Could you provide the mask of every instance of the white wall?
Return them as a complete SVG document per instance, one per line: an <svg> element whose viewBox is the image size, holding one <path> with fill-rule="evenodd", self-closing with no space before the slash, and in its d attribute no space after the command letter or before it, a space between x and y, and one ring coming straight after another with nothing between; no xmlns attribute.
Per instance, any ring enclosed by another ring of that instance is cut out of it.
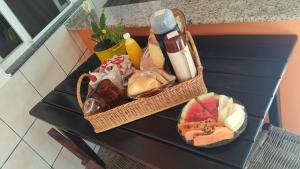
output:
<svg viewBox="0 0 300 169"><path fill-rule="evenodd" d="M33 54L33 55L12 77L0 90L0 168L5 169L48 169L52 168L57 169L69 169L84 168L78 159L49 137L47 133L52 126L29 115L29 110L44 97L67 76L81 57L80 63L92 54L86 52L86 46L81 41L75 33L70 34L63 25ZM91 144L93 148L96 146Z"/></svg>

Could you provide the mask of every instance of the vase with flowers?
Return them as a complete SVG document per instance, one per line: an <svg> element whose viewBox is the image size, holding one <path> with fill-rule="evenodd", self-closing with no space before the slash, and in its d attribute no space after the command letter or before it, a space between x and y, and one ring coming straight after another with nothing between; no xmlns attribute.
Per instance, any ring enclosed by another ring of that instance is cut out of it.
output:
<svg viewBox="0 0 300 169"><path fill-rule="evenodd" d="M110 59L115 55L119 55L126 54L125 41L123 38L123 34L125 33L125 29L122 25L122 21L116 25L112 26L107 25L106 22L106 17L103 10L101 15L99 19L95 19L95 18L91 19L91 22L92 34L90 37L91 40L95 41L94 52L97 55L101 62L103 62L108 59Z"/></svg>

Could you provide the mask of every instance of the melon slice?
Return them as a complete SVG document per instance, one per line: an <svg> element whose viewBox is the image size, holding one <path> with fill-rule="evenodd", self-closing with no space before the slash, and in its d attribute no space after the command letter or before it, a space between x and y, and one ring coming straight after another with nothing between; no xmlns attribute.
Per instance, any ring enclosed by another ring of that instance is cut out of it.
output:
<svg viewBox="0 0 300 169"><path fill-rule="evenodd" d="M224 108L231 102L233 102L233 99L230 97L223 95L219 95L219 100L218 111L219 111Z"/></svg>
<svg viewBox="0 0 300 169"><path fill-rule="evenodd" d="M242 106L238 104L234 104L234 108L235 110L225 119L224 124L225 126L229 128L233 131L235 132L236 131L243 125L245 118L245 112L243 106Z"/></svg>
<svg viewBox="0 0 300 169"><path fill-rule="evenodd" d="M246 108L244 106L239 104L235 103L235 108L240 108L244 110Z"/></svg>
<svg viewBox="0 0 300 169"><path fill-rule="evenodd" d="M229 115L230 115L233 109L234 103L233 104L233 99L224 95L220 95L219 97L218 114L218 122L222 123L223 125L225 120Z"/></svg>
<svg viewBox="0 0 300 169"><path fill-rule="evenodd" d="M197 122L205 120L209 118L214 118L214 116L209 112L194 99L193 99L187 103L183 109L182 112L180 119L180 123L193 122Z"/></svg>
<svg viewBox="0 0 300 169"><path fill-rule="evenodd" d="M208 135L199 135L195 137L194 137L193 141L193 145L196 146L204 146L218 142L224 140L226 140L234 138L234 133L229 128L225 127L216 127L214 132Z"/></svg>

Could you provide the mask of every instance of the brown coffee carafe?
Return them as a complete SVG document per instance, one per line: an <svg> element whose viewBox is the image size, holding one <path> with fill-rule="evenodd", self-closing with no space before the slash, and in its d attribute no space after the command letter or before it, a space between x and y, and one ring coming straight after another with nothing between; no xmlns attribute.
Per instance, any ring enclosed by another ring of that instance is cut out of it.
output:
<svg viewBox="0 0 300 169"><path fill-rule="evenodd" d="M126 94L125 91L122 91L108 79L103 79L97 86L88 96L88 98L84 103L84 113L87 114L93 114L98 112L105 111L111 108L119 105L128 101L126 98Z"/></svg>

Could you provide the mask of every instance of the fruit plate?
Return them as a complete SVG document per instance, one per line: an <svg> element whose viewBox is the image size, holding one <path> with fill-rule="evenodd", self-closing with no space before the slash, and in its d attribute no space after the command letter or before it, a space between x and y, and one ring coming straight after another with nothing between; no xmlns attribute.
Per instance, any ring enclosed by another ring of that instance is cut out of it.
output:
<svg viewBox="0 0 300 169"><path fill-rule="evenodd" d="M222 109L213 111L213 109L206 109L206 105L219 107L219 99L220 95L217 95L213 93L209 93L204 95L203 95L189 101L184 108L178 119L178 124L177 126L178 132L186 143L197 147L204 148L213 148L225 145L230 143L240 136L245 130L247 126L248 120L247 112L244 106L238 101L230 97L224 96L231 99L231 104L227 103L229 105L236 105L244 111L237 113L237 108L233 108L227 109L229 113L227 117L224 117L224 111ZM196 111L200 111L200 109L195 108L194 105L199 106L198 104L206 110L210 110L211 114L217 113L216 117L207 115L203 110L197 115ZM236 116L241 113L243 114L242 119L244 120L238 120L229 116L232 115ZM217 104L211 101L206 101L209 97L213 97L217 98ZM229 119L235 124L239 124L238 127L232 128L232 125L228 125L229 123ZM209 144L204 144L207 142L203 140L216 139L217 136L217 141L208 141ZM198 101L198 98L205 98L206 96L206 100ZM227 134L221 133L220 135L220 131L226 131ZM213 129L209 127L213 124ZM199 118L199 114L203 116ZM228 137L228 133L230 133L230 137ZM199 145L199 140L202 140L201 142ZM218 132L216 131L218 127ZM225 106L223 109L227 107ZM192 121L188 121L192 119ZM199 137L196 139L194 138Z"/></svg>

